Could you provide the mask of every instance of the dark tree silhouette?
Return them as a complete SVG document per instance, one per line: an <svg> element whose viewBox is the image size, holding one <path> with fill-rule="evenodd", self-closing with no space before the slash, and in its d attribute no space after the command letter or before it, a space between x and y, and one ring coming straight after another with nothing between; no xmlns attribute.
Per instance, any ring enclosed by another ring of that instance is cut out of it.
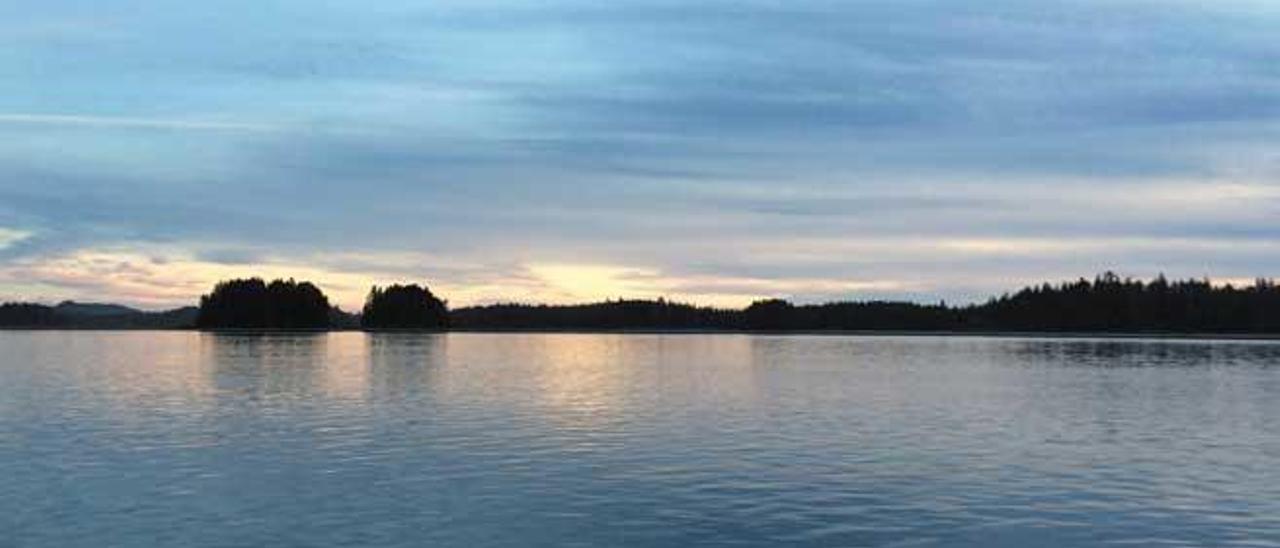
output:
<svg viewBox="0 0 1280 548"><path fill-rule="evenodd" d="M1108 333L1209 333L1280 334L1280 290L1272 280L1259 279L1249 286L1213 285L1207 280L1170 281L1161 275L1147 283L1107 272L1089 280L1034 286L975 305L957 307L881 301L796 305L780 299L761 300L742 310L700 307L660 300L623 300L568 306L505 304L465 308L450 312L445 303L426 288L415 285L372 288L361 319L331 307L323 294L312 283L278 280L268 284L257 278L224 281L202 298L195 322L200 328L350 328L359 325L371 329L584 330L649 330L837 331L841 330L1087 332ZM67 303L54 307L32 304L0 304L0 327L114 328L179 327L191 325L189 308L154 314L107 306Z"/></svg>
<svg viewBox="0 0 1280 548"><path fill-rule="evenodd" d="M533 330L539 329L670 330L741 330L764 331L827 330L872 330L876 329L921 330L956 329L959 325L959 312L941 305L927 306L909 303L873 302L852 302L797 306L782 300L772 299L757 302L743 310L708 308L663 301L612 301L594 304L560 306L504 304L459 309L452 313L453 326L460 329Z"/></svg>
<svg viewBox="0 0 1280 548"><path fill-rule="evenodd" d="M197 327L208 329L231 328L266 329L307 329L326 328L330 326L330 307L327 297L315 286L308 282L297 282L293 280L276 280L268 284L257 277L219 282L211 293L202 297L196 323Z"/></svg>
<svg viewBox="0 0 1280 548"><path fill-rule="evenodd" d="M1252 286L1239 288L1229 285L1213 287L1207 279L1170 282L1161 276L1148 283L1107 272L1090 281L1084 279L1055 286L1046 284L1021 290L963 310L967 325L973 328L1033 331L1219 333L1280 333L1280 292L1272 281L1258 278Z"/></svg>
<svg viewBox="0 0 1280 548"><path fill-rule="evenodd" d="M428 288L413 284L411 285L395 285L382 289L376 286L372 288L366 300L361 321L363 328L370 329L443 329L449 326L449 316L446 303L434 295Z"/></svg>
<svg viewBox="0 0 1280 548"><path fill-rule="evenodd" d="M562 306L503 304L466 308L451 312L452 327L464 329L530 330L545 329L569 330L574 329L716 329L723 330L740 328L737 311L692 306L660 299L656 301L634 300L622 300L591 304Z"/></svg>
<svg viewBox="0 0 1280 548"><path fill-rule="evenodd" d="M0 327L19 328L46 327L57 327L63 323L52 307L37 304L23 303L6 303L0 306Z"/></svg>
<svg viewBox="0 0 1280 548"><path fill-rule="evenodd" d="M48 328L71 329L172 329L189 328L193 326L197 310L192 306L157 312L146 312L115 305L82 304L65 302L53 307L28 303L9 303L0 305L0 328Z"/></svg>
<svg viewBox="0 0 1280 548"><path fill-rule="evenodd" d="M804 325L791 302L780 299L769 299L754 302L742 312L744 326L748 329L755 330L769 330L802 329Z"/></svg>
<svg viewBox="0 0 1280 548"><path fill-rule="evenodd" d="M795 305L780 299L761 300L742 310L700 308L661 301L623 301L567 306L498 305L460 309L452 313L454 327L466 329L697 329L774 331L894 330L899 331L998 331L1133 333L1280 333L1280 290L1272 281L1259 279L1250 287L1213 286L1206 280L1169 281L1161 275L1149 283L1120 277L1110 271L1090 280L1032 287L976 305L957 307L881 301Z"/></svg>

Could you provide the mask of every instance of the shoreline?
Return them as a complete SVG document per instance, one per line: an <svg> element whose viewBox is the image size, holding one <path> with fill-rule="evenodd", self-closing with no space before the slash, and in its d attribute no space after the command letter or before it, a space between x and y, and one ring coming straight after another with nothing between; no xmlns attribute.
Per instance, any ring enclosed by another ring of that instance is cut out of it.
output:
<svg viewBox="0 0 1280 548"><path fill-rule="evenodd" d="M1280 341L1280 333L1212 333L1140 332L1080 332L969 330L766 330L629 328L620 329L557 328L469 328L441 330L395 329L366 330L362 329L226 329L206 330L191 328L146 328L34 327L0 327L0 332L187 332L206 334L245 335L355 333L378 334L431 335L464 334L513 334L648 335L727 335L796 337L894 337L913 338L936 337L973 338L1143 340Z"/></svg>
<svg viewBox="0 0 1280 548"><path fill-rule="evenodd" d="M879 336L904 337L1009 338L1091 339L1160 339L1183 340L1190 339L1213 340L1251 340L1280 341L1280 333L1182 333L1160 332L1080 332L1016 331L976 331L954 330L923 331L917 330L732 330L624 329L611 330L601 329L458 329L441 333L510 334L642 334L665 335L717 335L870 337Z"/></svg>

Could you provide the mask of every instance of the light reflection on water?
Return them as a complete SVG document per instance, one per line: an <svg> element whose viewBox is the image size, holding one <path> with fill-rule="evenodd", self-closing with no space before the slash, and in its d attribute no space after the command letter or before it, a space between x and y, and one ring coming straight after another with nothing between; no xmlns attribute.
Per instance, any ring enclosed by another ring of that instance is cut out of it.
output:
<svg viewBox="0 0 1280 548"><path fill-rule="evenodd" d="M1280 344L1247 342L693 335L427 335L389 334L221 335L189 333L0 332L0 546L236 546L281 545L479 546L894 545L1085 546L1103 543L1266 546L1280 542Z"/></svg>

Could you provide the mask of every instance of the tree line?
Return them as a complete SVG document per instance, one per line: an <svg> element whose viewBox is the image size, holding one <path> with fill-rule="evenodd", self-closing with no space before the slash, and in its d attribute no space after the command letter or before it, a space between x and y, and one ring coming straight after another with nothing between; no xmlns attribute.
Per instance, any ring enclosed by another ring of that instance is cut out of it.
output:
<svg viewBox="0 0 1280 548"><path fill-rule="evenodd" d="M11 327L50 328L63 326L66 322L57 315L53 307L30 303L5 303L0 306L0 326Z"/></svg>
<svg viewBox="0 0 1280 548"><path fill-rule="evenodd" d="M1108 272L1091 281L1082 279L1067 283L1026 288L1012 295L1005 295L963 310L967 326L989 329L1012 329L1030 331L1167 332L1280 333L1280 291L1272 280L1258 278L1252 285L1237 287L1232 285L1214 286L1207 279L1169 282L1163 275L1149 282L1127 278Z"/></svg>
<svg viewBox="0 0 1280 548"><path fill-rule="evenodd" d="M594 304L561 306L506 304L464 308L450 313L455 328L483 330L592 329L655 329L775 331L972 331L1280 334L1280 291L1272 280L1258 279L1251 286L1213 285L1207 280L1168 281L1163 275L1150 281L1122 278L1108 271L1094 278L1030 287L976 304L955 306L894 301L835 302L797 305L781 299L760 300L743 309L715 309L665 301L620 300Z"/></svg>
<svg viewBox="0 0 1280 548"><path fill-rule="evenodd" d="M540 329L565 330L586 329L732 329L736 322L737 311L688 305L659 299L654 301L644 300L621 300L590 304L553 306L543 305L501 304L464 308L451 312L452 325L459 329L533 330Z"/></svg>
<svg viewBox="0 0 1280 548"><path fill-rule="evenodd" d="M22 303L0 304L0 327L195 327L203 329L330 329L334 328L460 330L647 330L835 331L839 330L1211 333L1280 334L1280 290L1272 280L1260 279L1247 286L1213 285L1207 280L1168 281L1163 275L1149 281L1120 277L1110 271L1094 278L1029 287L976 304L960 306L889 301L834 302L821 304L795 304L779 299L760 300L743 309L704 307L664 300L622 300L576 305L497 304L449 310L447 303L424 285L413 284L371 288L360 314L348 314L331 305L324 293L314 284L292 280L235 279L221 282L200 299L198 310L113 316L77 317L67 303L54 307Z"/></svg>

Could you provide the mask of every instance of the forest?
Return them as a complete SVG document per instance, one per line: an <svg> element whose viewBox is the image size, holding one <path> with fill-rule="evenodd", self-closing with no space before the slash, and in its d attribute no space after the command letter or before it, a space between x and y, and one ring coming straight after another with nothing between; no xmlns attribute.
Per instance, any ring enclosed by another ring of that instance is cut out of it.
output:
<svg viewBox="0 0 1280 548"><path fill-rule="evenodd" d="M802 306L775 298L755 302L741 310L711 309L664 301L616 301L570 306L493 305L453 311L453 325L460 329L679 329L750 330L754 332L823 332L827 330L896 330L900 332L1045 332L1068 333L1234 333L1247 334L1280 333L1280 291L1271 280L1259 279L1248 287L1215 286L1206 280L1182 280L1173 283L1161 276L1148 282L1107 273L1094 278L1027 288L974 305L954 306L888 301L829 302Z"/></svg>
<svg viewBox="0 0 1280 548"><path fill-rule="evenodd" d="M0 304L0 328L76 328L322 329L415 330L628 330L802 332L841 331L1126 333L1169 333L1280 334L1280 290L1271 279L1259 279L1247 286L1215 285L1206 280L1169 281L1163 275L1149 281L1125 278L1109 272L1093 278L1029 287L975 304L955 306L894 301L849 301L799 305L780 299L761 299L742 309L712 308L664 300L620 300L574 305L497 304L449 309L447 303L424 285L411 284L372 288L360 313L350 314L330 305L328 298L315 284L290 280L237 279L221 282L194 307L151 313L110 305L61 304L55 307L26 303Z"/></svg>
<svg viewBox="0 0 1280 548"><path fill-rule="evenodd" d="M1260 279L1249 286L1213 285L1207 280L1169 281L1162 276L1150 281L1122 278L1108 271L1092 280L1081 279L1056 285L1046 284L991 298L987 302L960 306L884 301L837 302L799 305L780 299L760 300L741 310L704 308L664 301L615 301L586 305L558 306L508 304L466 308L451 313L456 329L699 329L759 331L919 331L1134 333L1234 333L1247 334L1280 333L1280 291L1271 280Z"/></svg>

